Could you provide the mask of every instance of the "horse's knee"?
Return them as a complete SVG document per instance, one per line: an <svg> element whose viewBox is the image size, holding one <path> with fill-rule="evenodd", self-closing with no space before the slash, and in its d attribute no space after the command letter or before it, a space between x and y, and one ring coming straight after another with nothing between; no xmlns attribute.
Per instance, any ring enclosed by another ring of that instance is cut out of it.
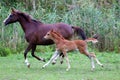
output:
<svg viewBox="0 0 120 80"><path fill-rule="evenodd" d="M31 53L32 57L35 57L34 53Z"/></svg>

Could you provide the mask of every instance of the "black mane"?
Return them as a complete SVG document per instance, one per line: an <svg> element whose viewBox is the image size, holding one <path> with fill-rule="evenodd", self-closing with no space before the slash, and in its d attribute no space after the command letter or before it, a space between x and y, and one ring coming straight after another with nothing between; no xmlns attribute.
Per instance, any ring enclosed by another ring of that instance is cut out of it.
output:
<svg viewBox="0 0 120 80"><path fill-rule="evenodd" d="M31 18L31 16L25 13L21 12L19 12L20 15L26 19L24 20L30 21L28 22L32 21L38 23L43 23L41 21L37 20Z"/></svg>
<svg viewBox="0 0 120 80"><path fill-rule="evenodd" d="M42 22L38 20L32 19L32 21L38 23L42 23Z"/></svg>

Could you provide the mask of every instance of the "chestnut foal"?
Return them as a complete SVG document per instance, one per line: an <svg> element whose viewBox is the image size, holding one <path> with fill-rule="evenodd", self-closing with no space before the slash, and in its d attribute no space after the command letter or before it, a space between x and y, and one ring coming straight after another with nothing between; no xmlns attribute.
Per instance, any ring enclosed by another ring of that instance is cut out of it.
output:
<svg viewBox="0 0 120 80"><path fill-rule="evenodd" d="M54 54L48 62L44 65L43 66L42 68L44 68L52 61L59 55L61 54L59 53L63 53L64 57L65 55L66 61L68 66L66 70L67 72L70 68L70 65L69 60L67 54L67 52L75 50L79 50L80 53L84 54L91 60L92 70L95 68L94 61L93 59L95 59L98 65L99 64L101 66L102 66L104 65L100 63L99 60L98 60L93 52L89 53L87 49L87 42L91 42L95 43L98 42L97 39L91 38L89 38L85 40L76 40L70 41L65 39L64 37L54 30L52 30L48 32L47 33L44 37L45 39L49 39L53 40L56 45L56 50Z"/></svg>

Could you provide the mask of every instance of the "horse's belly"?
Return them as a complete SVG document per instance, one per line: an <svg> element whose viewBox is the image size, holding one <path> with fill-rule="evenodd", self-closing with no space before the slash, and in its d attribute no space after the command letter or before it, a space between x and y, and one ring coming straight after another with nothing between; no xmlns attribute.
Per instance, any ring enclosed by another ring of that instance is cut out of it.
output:
<svg viewBox="0 0 120 80"><path fill-rule="evenodd" d="M51 45L55 43L51 40L42 40L44 41L40 41L35 44L39 45Z"/></svg>

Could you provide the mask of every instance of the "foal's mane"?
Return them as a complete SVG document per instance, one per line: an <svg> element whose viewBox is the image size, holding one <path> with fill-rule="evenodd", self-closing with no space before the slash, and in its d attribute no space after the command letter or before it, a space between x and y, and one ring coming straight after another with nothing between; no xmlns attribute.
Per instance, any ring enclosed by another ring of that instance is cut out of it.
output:
<svg viewBox="0 0 120 80"><path fill-rule="evenodd" d="M54 36L63 40L65 39L59 32L53 31L52 32L53 34L51 35L55 35Z"/></svg>
<svg viewBox="0 0 120 80"><path fill-rule="evenodd" d="M31 18L31 16L25 13L19 11L18 14L25 18L25 20L29 21L29 22L33 21L37 23L42 23L42 22Z"/></svg>

